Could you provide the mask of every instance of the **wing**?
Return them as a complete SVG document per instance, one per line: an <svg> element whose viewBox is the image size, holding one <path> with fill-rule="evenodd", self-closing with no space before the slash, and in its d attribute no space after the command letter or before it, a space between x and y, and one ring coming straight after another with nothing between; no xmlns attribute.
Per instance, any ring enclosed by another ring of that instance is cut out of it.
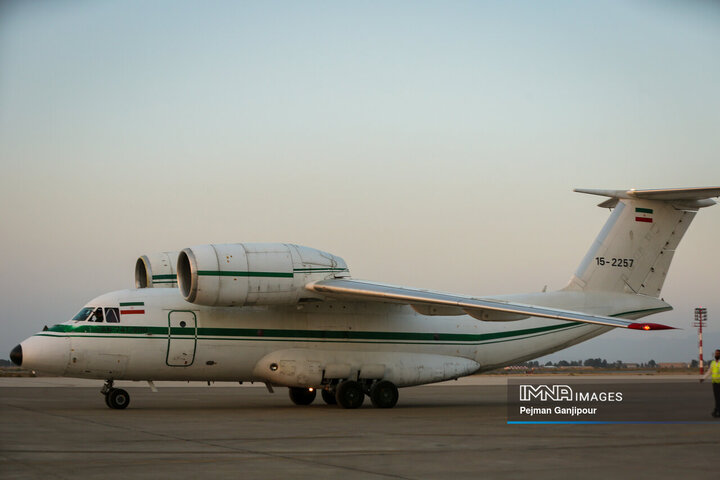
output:
<svg viewBox="0 0 720 480"><path fill-rule="evenodd" d="M654 330L673 329L674 327L653 323L631 322L617 318L587 314L579 312L493 300L487 300L471 297L390 285L350 279L330 279L307 284L306 289L328 297L337 297L360 301L375 301L427 306L458 308L475 318L483 319L483 312L490 311L519 316L521 318L529 316L640 330Z"/></svg>

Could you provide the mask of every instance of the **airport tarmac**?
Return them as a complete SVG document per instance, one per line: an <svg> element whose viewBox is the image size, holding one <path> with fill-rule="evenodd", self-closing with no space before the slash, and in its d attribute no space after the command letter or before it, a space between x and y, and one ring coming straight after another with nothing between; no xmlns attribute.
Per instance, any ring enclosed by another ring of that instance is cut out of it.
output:
<svg viewBox="0 0 720 480"><path fill-rule="evenodd" d="M711 421L693 424L611 425L507 425L506 377L485 375L447 384L400 389L400 402L393 410L372 409L368 400L360 410L345 410L324 405L319 398L308 408L291 405L284 387L271 394L263 387L157 383L160 391L153 393L145 384L129 382L130 408L121 411L108 409L99 393L100 381L47 378L0 378L0 479L71 478L263 478L421 479L498 478L677 478L692 475L713 478L717 476L717 452L720 445L720 424L708 416L712 398L709 384L688 386L689 401L708 406L699 418Z"/></svg>

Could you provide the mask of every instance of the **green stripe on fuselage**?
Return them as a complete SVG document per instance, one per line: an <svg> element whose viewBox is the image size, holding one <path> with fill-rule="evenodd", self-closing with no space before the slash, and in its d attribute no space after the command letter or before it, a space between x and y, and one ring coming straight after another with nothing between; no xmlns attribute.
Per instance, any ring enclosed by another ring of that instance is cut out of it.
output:
<svg viewBox="0 0 720 480"><path fill-rule="evenodd" d="M245 337L269 340L292 339L300 339L309 341L326 339L345 340L365 340L443 342L474 342L527 335L558 330L580 324L576 322L570 322L563 324L502 332L480 334L430 333L412 332L385 332L337 330L258 329L254 328L197 328L197 337ZM89 324L73 325L60 324L52 327L47 331L59 333L76 334L167 335L168 327L104 325L93 325ZM172 335L194 336L196 330L192 328L172 328Z"/></svg>
<svg viewBox="0 0 720 480"><path fill-rule="evenodd" d="M457 334L453 333L370 331L275 329L241 328L218 328L214 327L198 328L196 333L194 328L172 328L171 336L197 337L201 339L274 341L342 342L359 343L378 343L387 342L406 343L417 342L435 344L465 342L470 343L506 341L515 339L514 337L542 335L585 325L581 322L568 322L560 324L516 330L478 334ZM76 325L58 324L48 329L47 333L39 333L40 336L79 336L86 337L97 335L106 338L168 338L168 327L156 326L143 326L96 324L81 323ZM672 309L671 306L651 309L623 312L611 316L618 317L640 313L655 313Z"/></svg>

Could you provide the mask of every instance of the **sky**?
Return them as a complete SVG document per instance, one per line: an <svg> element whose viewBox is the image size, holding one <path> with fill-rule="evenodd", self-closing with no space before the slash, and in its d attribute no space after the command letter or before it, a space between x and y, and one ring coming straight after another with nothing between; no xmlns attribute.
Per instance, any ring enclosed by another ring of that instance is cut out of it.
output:
<svg viewBox="0 0 720 480"><path fill-rule="evenodd" d="M269 241L298 243L329 251L346 259L353 277L474 295L527 292L563 288L609 214L595 205L603 199L571 192L573 188L651 188L720 185L720 8L715 2L687 1L333 2L41 1L0 3L0 227L0 358L7 358L12 347L47 324L65 322L90 299L107 291L132 287L135 258L143 254L209 243ZM697 356L697 336L690 324L694 306L708 307L707 351L720 345L720 207L702 209L679 247L662 295L676 310L648 318L684 329L664 332L614 331L543 360L602 358L629 361L688 361Z"/></svg>

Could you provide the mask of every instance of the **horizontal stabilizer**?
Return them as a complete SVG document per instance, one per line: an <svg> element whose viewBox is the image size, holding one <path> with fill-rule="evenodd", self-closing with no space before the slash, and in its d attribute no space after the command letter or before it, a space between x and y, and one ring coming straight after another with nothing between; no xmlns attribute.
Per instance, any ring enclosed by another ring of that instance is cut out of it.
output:
<svg viewBox="0 0 720 480"><path fill-rule="evenodd" d="M691 188L653 189L643 190L635 190L637 189L623 190L587 189L574 189L575 192L609 197L611 200L602 202L599 206L611 208L616 205L618 199L638 199L676 202L679 201L695 201L690 205L695 208L699 208L713 205L716 203L709 199L716 197L720 197L720 187L693 187Z"/></svg>

